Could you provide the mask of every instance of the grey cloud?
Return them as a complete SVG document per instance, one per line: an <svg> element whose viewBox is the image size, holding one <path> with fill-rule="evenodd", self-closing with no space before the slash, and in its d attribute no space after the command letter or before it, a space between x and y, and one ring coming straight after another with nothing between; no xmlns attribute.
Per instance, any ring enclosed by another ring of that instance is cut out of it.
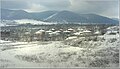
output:
<svg viewBox="0 0 120 69"><path fill-rule="evenodd" d="M69 0L58 0L60 1L56 0L51 0L49 1L45 1L41 3L43 5L49 8L54 9L60 10L61 9L67 9L70 5L70 4Z"/></svg>
<svg viewBox="0 0 120 69"><path fill-rule="evenodd" d="M34 1L30 0L31 4L32 2L38 5L41 5L45 7L49 10L60 10L67 9L70 5L70 4L69 0L38 0Z"/></svg>
<svg viewBox="0 0 120 69"><path fill-rule="evenodd" d="M114 16L118 16L118 1L120 0L2 0L2 8L15 9L23 9L28 11L39 12L49 10L68 10L79 13L79 14L84 13L94 13L98 14L112 17Z"/></svg>
<svg viewBox="0 0 120 69"><path fill-rule="evenodd" d="M72 12L73 11L81 14L82 13L94 13L103 15L108 16L116 16L117 15L118 17L118 0L96 0L98 1L94 0L70 0L71 4L70 8Z"/></svg>
<svg viewBox="0 0 120 69"><path fill-rule="evenodd" d="M2 8L11 9L25 9L29 7L27 3L27 2L20 1L16 1L8 0L6 1L2 0L1 2L1 6Z"/></svg>
<svg viewBox="0 0 120 69"><path fill-rule="evenodd" d="M37 8L43 8L40 10L40 9L36 11L42 11L45 9L48 10L60 10L67 9L70 5L70 4L69 0L2 0L2 8L15 9L28 9L32 11L32 7L35 12L34 8L35 10L35 6L37 10Z"/></svg>

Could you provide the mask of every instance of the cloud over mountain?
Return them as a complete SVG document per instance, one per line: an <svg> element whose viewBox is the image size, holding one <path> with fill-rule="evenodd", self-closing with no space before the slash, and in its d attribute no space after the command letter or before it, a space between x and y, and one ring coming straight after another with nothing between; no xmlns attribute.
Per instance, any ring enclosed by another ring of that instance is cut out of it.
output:
<svg viewBox="0 0 120 69"><path fill-rule="evenodd" d="M25 10L31 12L38 12L50 10L66 10L76 12L79 14L84 13L95 13L106 16L113 18L111 17L118 17L119 10L118 9L119 6L118 1L120 0L28 0L30 1L26 0L3 0L1 1L2 7L2 8L11 9L18 9Z"/></svg>

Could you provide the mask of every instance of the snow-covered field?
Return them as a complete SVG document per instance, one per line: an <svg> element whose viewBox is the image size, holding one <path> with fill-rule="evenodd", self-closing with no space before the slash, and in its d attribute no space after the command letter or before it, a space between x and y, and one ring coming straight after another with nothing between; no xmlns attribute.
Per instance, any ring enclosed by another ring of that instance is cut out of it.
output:
<svg viewBox="0 0 120 69"><path fill-rule="evenodd" d="M0 20L1 24L0 22L0 27L9 26L17 26L21 24L27 24L28 23L34 25L46 25L57 24L55 23L51 22L53 23L40 21L29 19L22 19L20 20Z"/></svg>
<svg viewBox="0 0 120 69"><path fill-rule="evenodd" d="M13 20L19 24L24 24L29 23L35 25L41 25L43 24L48 25L55 24L57 23L52 23L40 21L28 19L23 19L19 20Z"/></svg>
<svg viewBox="0 0 120 69"><path fill-rule="evenodd" d="M64 41L53 41L43 42L39 41L33 42L27 43L29 42L18 42L6 41L0 40L0 68L14 68L12 67L19 68L30 68L35 67L33 68L48 67L118 67L119 65L119 47L120 43L119 36L118 34L116 35L108 35L100 36L96 38L92 37L86 38L79 37L81 38L68 39Z"/></svg>

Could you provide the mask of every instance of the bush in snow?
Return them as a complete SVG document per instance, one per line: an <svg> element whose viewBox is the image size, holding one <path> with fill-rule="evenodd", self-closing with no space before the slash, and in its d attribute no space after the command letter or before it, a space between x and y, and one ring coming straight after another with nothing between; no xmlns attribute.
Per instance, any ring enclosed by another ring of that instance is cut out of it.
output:
<svg viewBox="0 0 120 69"><path fill-rule="evenodd" d="M116 38L112 38L107 41L111 43L112 43L118 40Z"/></svg>

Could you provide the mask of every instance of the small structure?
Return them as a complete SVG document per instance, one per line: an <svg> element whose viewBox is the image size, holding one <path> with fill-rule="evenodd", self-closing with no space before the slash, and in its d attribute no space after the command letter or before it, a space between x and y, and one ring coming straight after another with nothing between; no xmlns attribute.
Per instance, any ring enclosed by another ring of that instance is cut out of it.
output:
<svg viewBox="0 0 120 69"><path fill-rule="evenodd" d="M79 31L83 31L85 29L80 28L76 29Z"/></svg>
<svg viewBox="0 0 120 69"><path fill-rule="evenodd" d="M116 31L110 30L112 31L107 31L106 34L111 35L115 35L119 32L117 31Z"/></svg>
<svg viewBox="0 0 120 69"><path fill-rule="evenodd" d="M85 30L84 32L83 30L83 35L87 36L85 35L91 35L92 33L93 32L89 30Z"/></svg>
<svg viewBox="0 0 120 69"><path fill-rule="evenodd" d="M53 28L50 30L54 32L56 30Z"/></svg>
<svg viewBox="0 0 120 69"><path fill-rule="evenodd" d="M66 38L66 40L74 39L78 38L76 36L73 36Z"/></svg>
<svg viewBox="0 0 120 69"><path fill-rule="evenodd" d="M59 35L59 33L57 32L52 32L48 34L52 35Z"/></svg>
<svg viewBox="0 0 120 69"><path fill-rule="evenodd" d="M101 32L97 30L97 31L93 33L96 35L100 35L101 33Z"/></svg>
<svg viewBox="0 0 120 69"><path fill-rule="evenodd" d="M63 31L63 29L58 29L61 31Z"/></svg>
<svg viewBox="0 0 120 69"><path fill-rule="evenodd" d="M30 42L31 40L31 33L29 32L25 32L23 39L26 39L24 41Z"/></svg>
<svg viewBox="0 0 120 69"><path fill-rule="evenodd" d="M51 32L50 34L49 32L50 40L54 41L55 40L60 40L57 38L61 35L60 34L59 32Z"/></svg>
<svg viewBox="0 0 120 69"><path fill-rule="evenodd" d="M60 33L62 32L58 30L59 31L55 31L55 32Z"/></svg>
<svg viewBox="0 0 120 69"><path fill-rule="evenodd" d="M71 34L71 31L65 30L67 31L63 31L63 39L64 39L68 38Z"/></svg>
<svg viewBox="0 0 120 69"><path fill-rule="evenodd" d="M83 32L77 32L72 34L76 35L74 36L79 36L83 35Z"/></svg>
<svg viewBox="0 0 120 69"><path fill-rule="evenodd" d="M68 31L73 31L75 29L69 28Z"/></svg>
<svg viewBox="0 0 120 69"><path fill-rule="evenodd" d="M38 40L42 40L42 42L45 38L45 30L41 30L43 29L40 30L36 32L35 31L35 36L36 38L34 39Z"/></svg>
<svg viewBox="0 0 120 69"><path fill-rule="evenodd" d="M47 31L45 32L47 33L51 33L53 31L49 30Z"/></svg>
<svg viewBox="0 0 120 69"><path fill-rule="evenodd" d="M66 30L67 31L62 31L65 33L70 33L70 31Z"/></svg>
<svg viewBox="0 0 120 69"><path fill-rule="evenodd" d="M34 33L37 34L42 34L40 33L45 32L45 30L42 30L42 29Z"/></svg>
<svg viewBox="0 0 120 69"><path fill-rule="evenodd" d="M71 33L72 32L67 30L62 32L66 35L70 35Z"/></svg>
<svg viewBox="0 0 120 69"><path fill-rule="evenodd" d="M70 31L72 34L75 30L71 28L70 28L67 30Z"/></svg>
<svg viewBox="0 0 120 69"><path fill-rule="evenodd" d="M25 35L30 35L30 32L25 32Z"/></svg>

